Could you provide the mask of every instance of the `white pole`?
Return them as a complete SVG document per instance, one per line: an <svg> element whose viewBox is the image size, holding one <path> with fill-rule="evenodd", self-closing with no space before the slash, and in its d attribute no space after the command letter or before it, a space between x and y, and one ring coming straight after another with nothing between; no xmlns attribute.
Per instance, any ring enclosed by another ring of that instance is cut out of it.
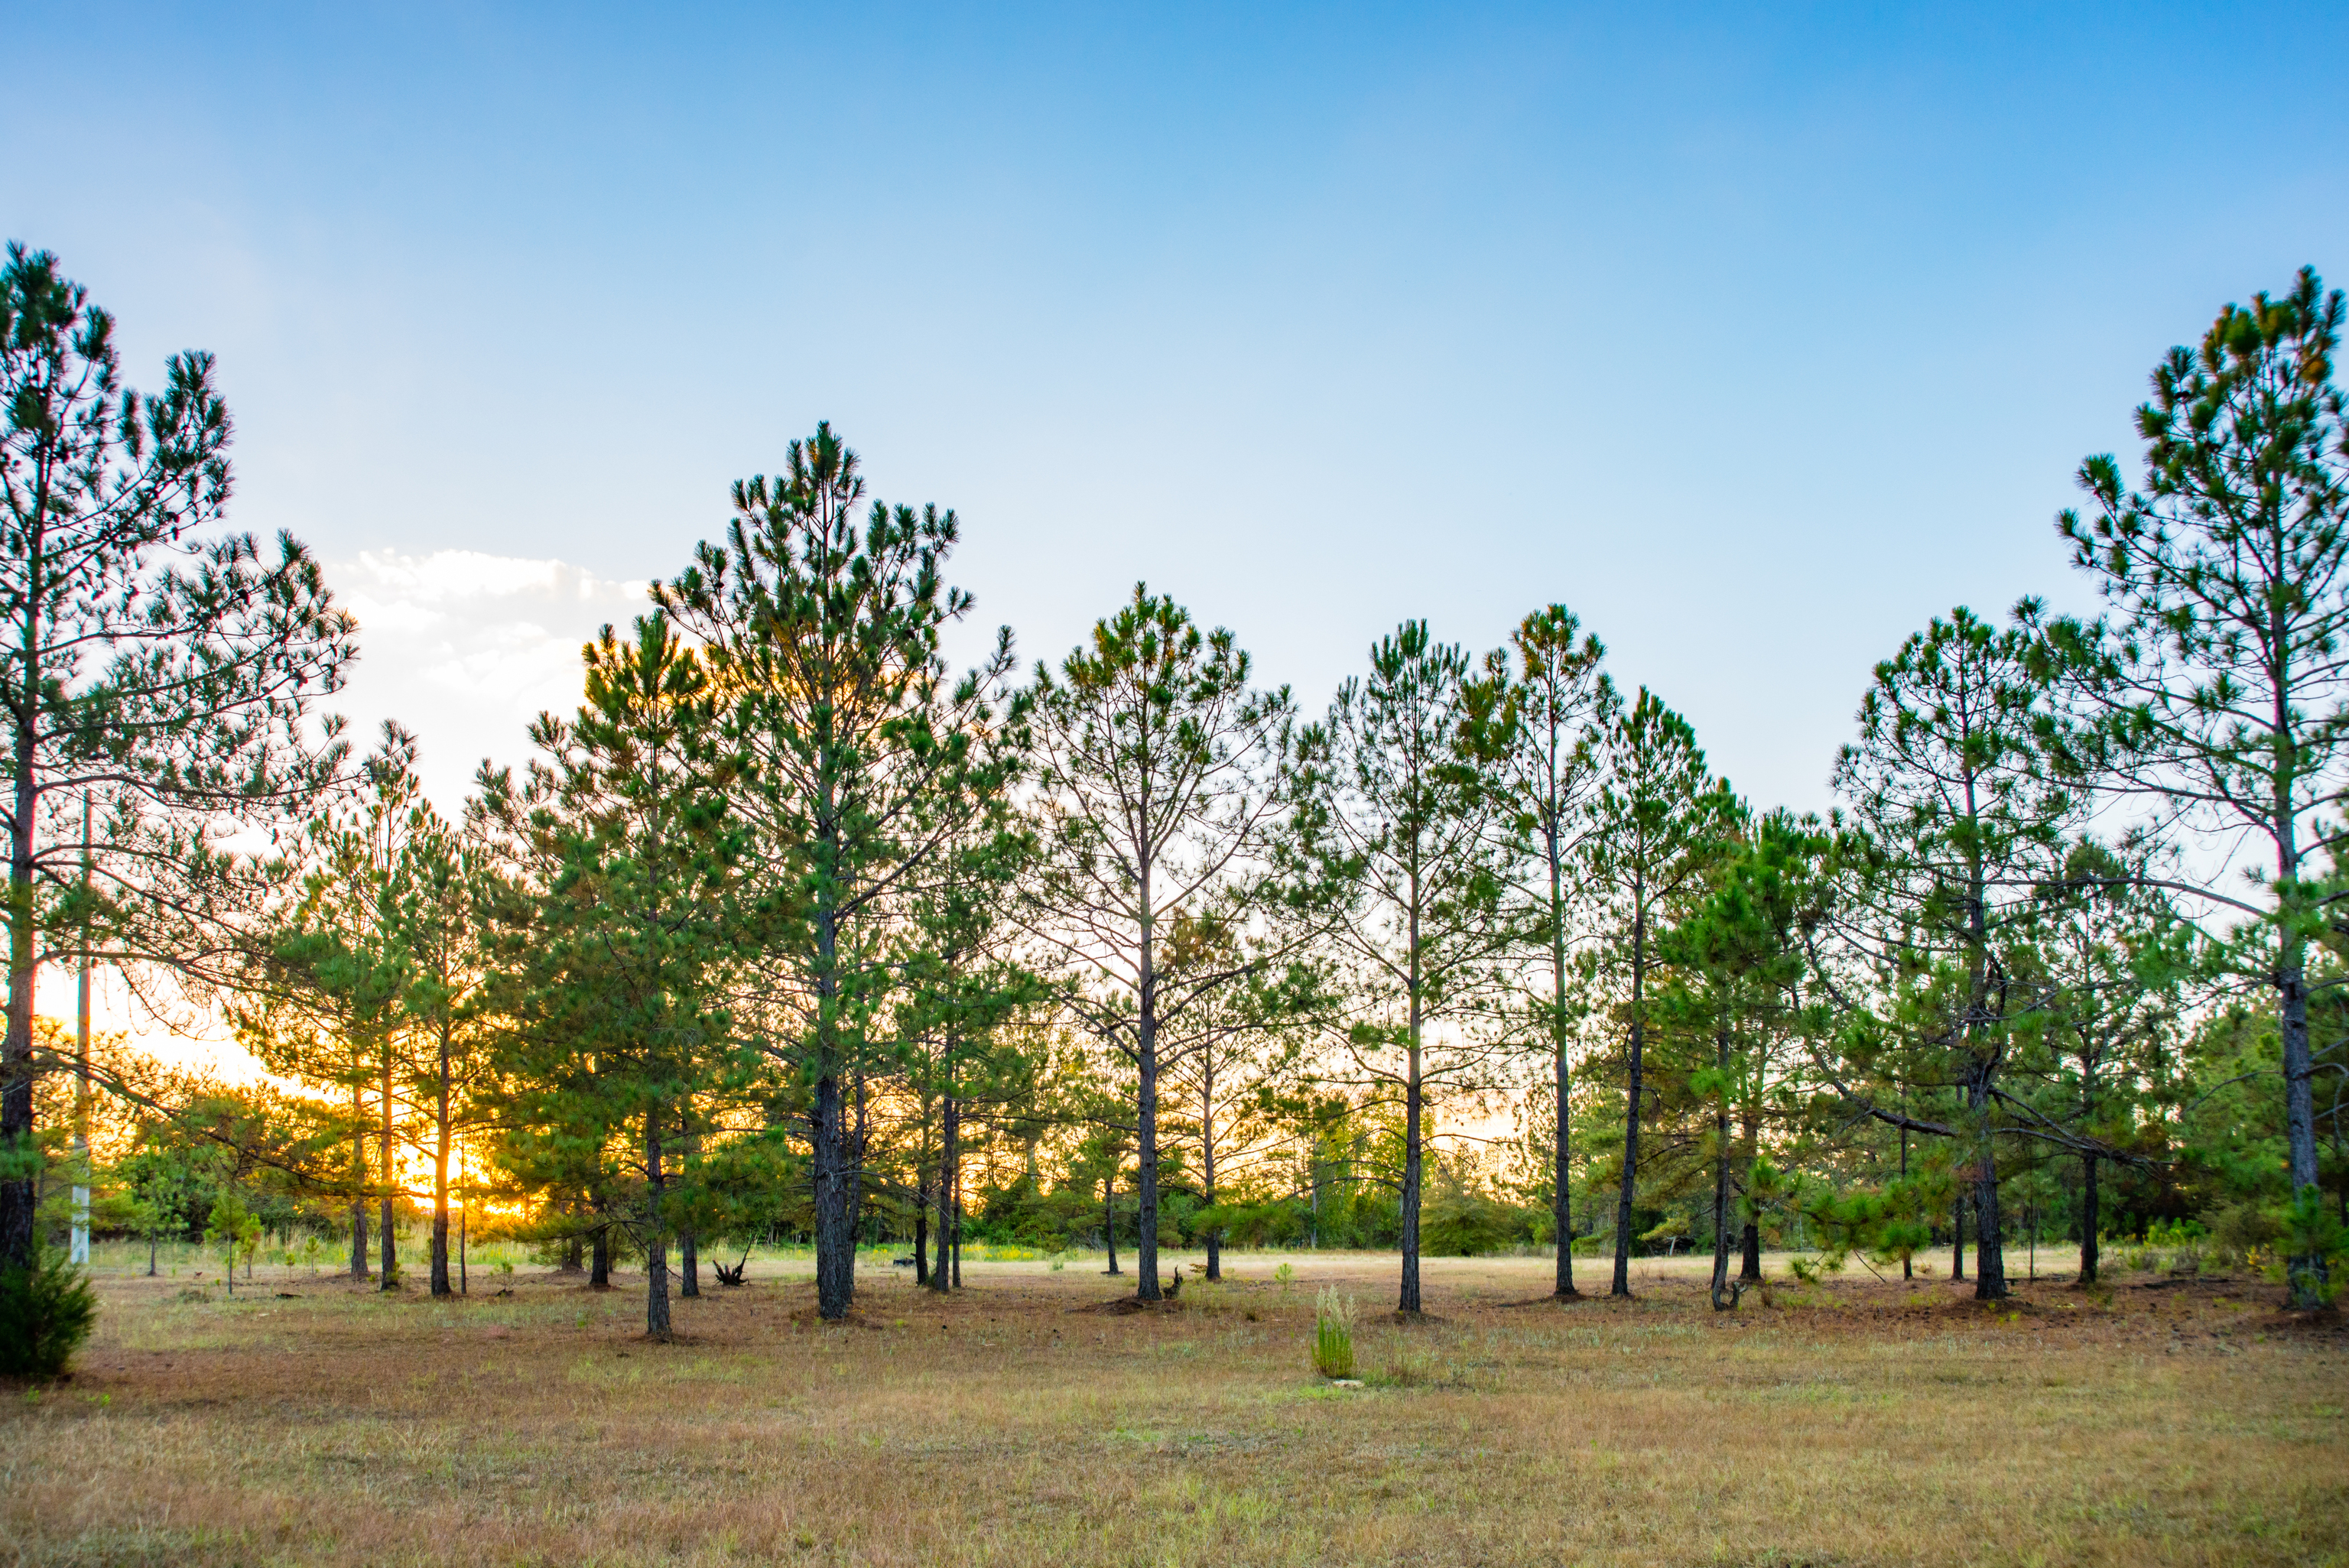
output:
<svg viewBox="0 0 2349 1568"><path fill-rule="evenodd" d="M72 1191L73 1208L69 1261L78 1265L88 1265L89 1252L90 1195L89 1135L90 1107L91 968L86 925L78 975L75 1168L78 1181ZM87 898L90 883L90 797L86 791L84 808L83 890Z"/></svg>

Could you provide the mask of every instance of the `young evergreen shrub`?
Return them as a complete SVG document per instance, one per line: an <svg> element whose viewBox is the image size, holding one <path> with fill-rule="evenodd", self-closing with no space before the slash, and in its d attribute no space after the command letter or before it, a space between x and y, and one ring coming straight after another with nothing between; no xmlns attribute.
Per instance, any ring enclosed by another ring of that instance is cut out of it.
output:
<svg viewBox="0 0 2349 1568"><path fill-rule="evenodd" d="M63 1253L40 1246L31 1265L0 1269L0 1377L50 1378L62 1373L94 1326L98 1300L87 1281Z"/></svg>
<svg viewBox="0 0 2349 1568"><path fill-rule="evenodd" d="M1355 1306L1350 1298L1342 1296L1334 1286L1327 1286L1320 1293L1317 1300L1316 1330L1313 1361L1315 1371L1331 1380L1351 1378L1355 1376L1354 1354L1351 1332L1355 1317Z"/></svg>

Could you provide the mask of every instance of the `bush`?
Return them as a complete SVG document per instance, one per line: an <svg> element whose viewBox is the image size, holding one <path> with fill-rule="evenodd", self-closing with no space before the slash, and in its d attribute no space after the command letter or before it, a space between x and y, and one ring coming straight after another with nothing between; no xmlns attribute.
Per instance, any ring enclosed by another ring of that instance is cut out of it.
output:
<svg viewBox="0 0 2349 1568"><path fill-rule="evenodd" d="M2272 1249L2274 1243L2283 1239L2287 1233L2286 1222L2254 1202L2243 1202L2224 1208L2212 1216L2210 1230L2214 1253L2230 1261L2247 1261L2255 1253Z"/></svg>
<svg viewBox="0 0 2349 1568"><path fill-rule="evenodd" d="M19 1377L50 1378L61 1374L93 1328L98 1303L93 1290L64 1253L37 1246L32 1265L0 1269L0 1375Z"/></svg>

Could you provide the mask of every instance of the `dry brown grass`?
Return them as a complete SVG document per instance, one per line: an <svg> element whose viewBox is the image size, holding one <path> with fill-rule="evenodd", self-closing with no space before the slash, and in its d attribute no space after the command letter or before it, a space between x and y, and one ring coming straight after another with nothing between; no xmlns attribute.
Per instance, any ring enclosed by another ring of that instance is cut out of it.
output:
<svg viewBox="0 0 2349 1568"><path fill-rule="evenodd" d="M1405 1326L1366 1309L1359 1356L1371 1387L1332 1390L1308 1372L1313 1289L1335 1278L1375 1310L1392 1297L1392 1257L1302 1258L1288 1292L1272 1283L1273 1258L1241 1258L1220 1297L1133 1316L1073 1311L1117 1293L1087 1264L967 1264L968 1291L942 1304L897 1277L866 1275L859 1324L817 1326L796 1264L677 1308L684 1343L645 1344L635 1275L606 1295L551 1276L449 1305L316 1280L224 1303L176 1301L184 1281L107 1280L101 1330L69 1384L0 1398L0 1506L16 1562L397 1563L2288 1563L2349 1562L2349 1339L2336 1323L2288 1320L2265 1283L2123 1281L2106 1301L2045 1284L1993 1314L1943 1281L1784 1290L1728 1317L1706 1310L1695 1264L1642 1264L1636 1302L1515 1305L1544 1290L1542 1259L1430 1264L1431 1323Z"/></svg>

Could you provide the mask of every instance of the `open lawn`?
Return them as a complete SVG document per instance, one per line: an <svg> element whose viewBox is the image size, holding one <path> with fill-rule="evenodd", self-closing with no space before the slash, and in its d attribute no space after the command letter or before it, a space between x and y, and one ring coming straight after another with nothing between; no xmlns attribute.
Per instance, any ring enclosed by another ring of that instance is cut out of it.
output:
<svg viewBox="0 0 2349 1568"><path fill-rule="evenodd" d="M1102 1278L1099 1260L966 1264L967 1290L939 1302L886 1266L864 1270L857 1322L819 1326L803 1260L752 1260L750 1284L678 1303L680 1344L645 1343L639 1274L605 1294L526 1266L450 1304L269 1267L233 1301L179 1299L195 1282L103 1273L101 1326L70 1382L0 1399L5 1563L2349 1563L2349 1336L2337 1322L2288 1319L2267 1283L2121 1274L2105 1297L2044 1282L1992 1312L1945 1280L1879 1284L1864 1273L1715 1315L1702 1295L1702 1260L1640 1263L1634 1302L1547 1303L1545 1258L1430 1262L1426 1323L1392 1321L1392 1256L1299 1255L1287 1289L1272 1278L1281 1255L1248 1254L1220 1293L1190 1286L1169 1311L1092 1311L1132 1283ZM1325 1387L1307 1367L1315 1287L1335 1280L1360 1298L1362 1389ZM1581 1281L1604 1289L1607 1260L1588 1259Z"/></svg>

